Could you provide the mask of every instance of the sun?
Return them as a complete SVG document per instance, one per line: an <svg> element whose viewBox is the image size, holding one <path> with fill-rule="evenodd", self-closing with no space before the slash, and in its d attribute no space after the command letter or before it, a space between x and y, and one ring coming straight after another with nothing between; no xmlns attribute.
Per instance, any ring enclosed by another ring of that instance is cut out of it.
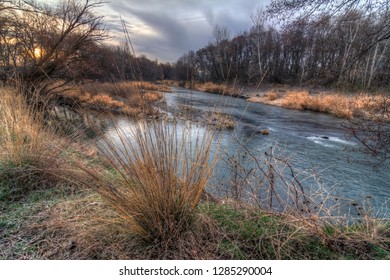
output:
<svg viewBox="0 0 390 280"><path fill-rule="evenodd" d="M37 58L41 58L44 52L42 48L36 47L38 48L34 48L34 57Z"/></svg>

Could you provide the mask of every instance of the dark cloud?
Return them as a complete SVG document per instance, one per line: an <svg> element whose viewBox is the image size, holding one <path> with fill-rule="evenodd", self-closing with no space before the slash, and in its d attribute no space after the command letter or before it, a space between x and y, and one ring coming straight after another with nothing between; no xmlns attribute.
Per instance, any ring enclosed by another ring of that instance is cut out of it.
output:
<svg viewBox="0 0 390 280"><path fill-rule="evenodd" d="M127 24L137 53L146 55L151 58L157 58L163 61L175 61L183 54L189 50L195 50L205 45L211 40L213 28L216 24L227 27L233 35L239 32L249 29L251 23L249 18L258 6L269 4L269 0L227 0L223 1L211 0L135 0L131 1L125 0L116 0L104 5L101 10L106 17L107 25L114 35L117 41L123 40L122 29L119 15L121 15Z"/></svg>

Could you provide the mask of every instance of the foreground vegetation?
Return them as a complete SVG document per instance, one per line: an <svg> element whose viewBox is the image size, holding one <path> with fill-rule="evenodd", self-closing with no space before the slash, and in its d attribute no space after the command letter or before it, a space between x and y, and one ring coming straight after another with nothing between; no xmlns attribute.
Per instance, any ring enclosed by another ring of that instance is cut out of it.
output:
<svg viewBox="0 0 390 280"><path fill-rule="evenodd" d="M76 190L72 187L59 184L49 188L31 191L19 200L11 203L1 199L0 229L1 242L0 259L244 259L390 259L390 225L371 218L347 227L314 225L290 215L269 213L237 204L223 204L203 201L195 208L192 226L169 243L146 242L137 235L125 220L119 218L114 209L110 207L103 198L91 191Z"/></svg>
<svg viewBox="0 0 390 280"><path fill-rule="evenodd" d="M39 111L33 111L24 105L24 100L13 88L0 88L2 97L0 107L1 128L0 133L0 259L351 259L390 259L390 224L386 221L373 217L369 211L363 213L362 218L350 224L318 213L295 211L291 208L283 212L276 212L260 207L241 196L233 196L228 200L207 193L206 188L217 158L217 149L211 148L214 138L212 131L202 131L196 142L178 136L174 122L143 122L132 131L124 131L117 127L117 137L122 140L115 142L98 133L104 144L60 135L40 117ZM190 123L180 133L194 129Z"/></svg>

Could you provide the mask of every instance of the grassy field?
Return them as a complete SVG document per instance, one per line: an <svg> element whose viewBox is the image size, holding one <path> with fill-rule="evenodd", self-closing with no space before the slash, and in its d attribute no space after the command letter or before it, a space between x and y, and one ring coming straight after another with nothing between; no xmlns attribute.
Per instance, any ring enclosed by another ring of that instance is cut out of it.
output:
<svg viewBox="0 0 390 280"><path fill-rule="evenodd" d="M390 222L374 217L368 210L360 219L348 224L344 220L297 211L273 212L239 197L227 200L207 194L206 187L216 164L218 151L211 149L211 143L215 140L213 130L202 132L202 137L195 141L180 137L172 122L152 121L141 122L131 134L116 127L119 140L103 138L104 145L98 145L93 140L87 141L83 138L65 136L46 123L40 111L27 107L21 95L11 88L0 88L1 97L0 106L0 259L386 259L390 259ZM193 127L189 125L179 133L191 135Z"/></svg>

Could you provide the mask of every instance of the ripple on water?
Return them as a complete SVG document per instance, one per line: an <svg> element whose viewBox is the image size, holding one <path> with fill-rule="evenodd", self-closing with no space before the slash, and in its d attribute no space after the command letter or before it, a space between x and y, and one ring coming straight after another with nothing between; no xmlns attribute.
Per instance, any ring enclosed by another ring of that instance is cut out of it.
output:
<svg viewBox="0 0 390 280"><path fill-rule="evenodd" d="M338 144L351 146L355 146L357 144L354 142L350 141L336 137L322 136L310 136L306 138L308 139L316 144L318 144L324 147L334 148L337 147L333 144Z"/></svg>

